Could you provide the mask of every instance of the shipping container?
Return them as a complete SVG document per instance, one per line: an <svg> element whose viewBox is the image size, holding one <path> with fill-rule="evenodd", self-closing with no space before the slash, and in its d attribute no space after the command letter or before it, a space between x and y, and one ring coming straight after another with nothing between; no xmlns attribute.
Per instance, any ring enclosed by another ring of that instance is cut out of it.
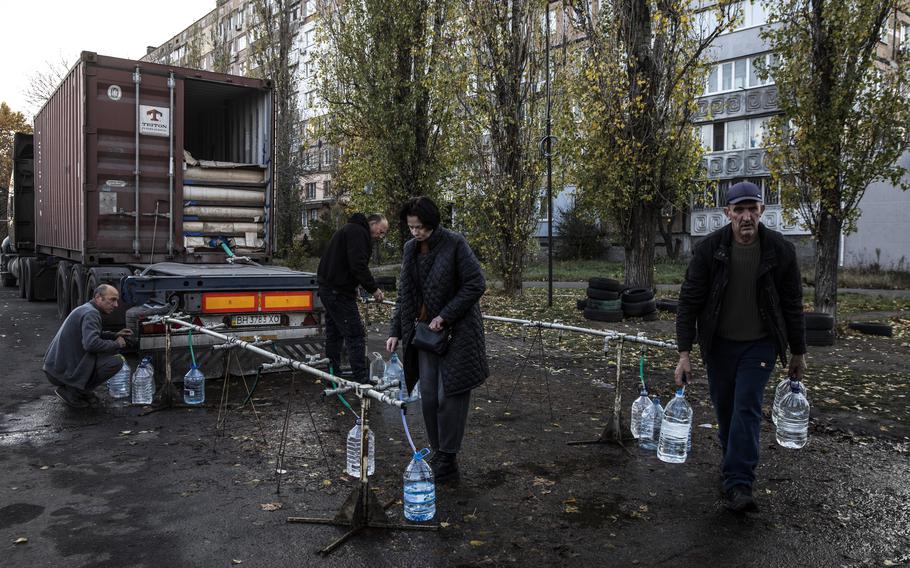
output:
<svg viewBox="0 0 910 568"><path fill-rule="evenodd" d="M271 256L273 227L271 157L273 118L272 92L270 81L146 63L83 52L80 59L35 118L34 136L35 224L35 252L94 266L161 262L202 263L223 261L222 241L239 253L264 262Z"/></svg>

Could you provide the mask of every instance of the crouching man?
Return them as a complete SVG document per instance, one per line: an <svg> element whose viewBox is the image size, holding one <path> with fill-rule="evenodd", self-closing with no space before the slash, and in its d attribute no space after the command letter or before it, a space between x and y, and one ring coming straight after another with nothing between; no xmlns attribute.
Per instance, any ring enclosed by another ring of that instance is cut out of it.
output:
<svg viewBox="0 0 910 568"><path fill-rule="evenodd" d="M99 399L92 393L96 387L104 383L122 367L124 361L116 354L127 344L124 338L132 335L132 330L124 329L116 333L102 331L102 314L111 314L119 305L119 292L112 286L103 283L94 290L93 299L78 307L70 313L53 339L45 355L43 369L50 382L57 387L54 393L70 407L85 408Z"/></svg>

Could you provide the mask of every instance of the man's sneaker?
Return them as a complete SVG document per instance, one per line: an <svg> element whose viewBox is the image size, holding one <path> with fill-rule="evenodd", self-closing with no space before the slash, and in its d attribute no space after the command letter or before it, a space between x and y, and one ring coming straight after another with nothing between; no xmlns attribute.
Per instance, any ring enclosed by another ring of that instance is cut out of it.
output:
<svg viewBox="0 0 910 568"><path fill-rule="evenodd" d="M736 512L758 511L758 508L753 498L751 487L744 485L737 485L726 491L726 508L731 511Z"/></svg>
<svg viewBox="0 0 910 568"><path fill-rule="evenodd" d="M80 391L80 397L90 405L92 406L101 404L101 400L94 392L90 391Z"/></svg>
<svg viewBox="0 0 910 568"><path fill-rule="evenodd" d="M54 390L55 394L67 405L74 408L87 408L89 404L80 394L78 390L65 385L61 385Z"/></svg>

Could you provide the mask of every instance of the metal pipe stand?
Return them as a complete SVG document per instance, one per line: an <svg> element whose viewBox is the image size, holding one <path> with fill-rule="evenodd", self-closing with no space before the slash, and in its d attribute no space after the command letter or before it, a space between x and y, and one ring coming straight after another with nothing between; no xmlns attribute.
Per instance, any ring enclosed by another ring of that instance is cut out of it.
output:
<svg viewBox="0 0 910 568"><path fill-rule="evenodd" d="M328 555L349 539L367 528L399 530L410 530L427 531L438 530L439 526L435 524L431 525L400 523L392 522L385 513L385 509L371 490L367 473L368 469L368 440L369 426L368 419L370 399L362 396L361 406L360 481L353 489L336 515L331 518L307 517L287 517L287 523L326 524L349 527L348 531L317 552L323 556Z"/></svg>
<svg viewBox="0 0 910 568"><path fill-rule="evenodd" d="M631 452L624 442L635 440L629 428L623 428L622 413L621 370L624 338L620 336L617 354L614 405L612 416L598 438L591 440L568 441L566 445L606 444L617 445L631 455ZM604 343L604 353L608 351L608 342L606 337Z"/></svg>

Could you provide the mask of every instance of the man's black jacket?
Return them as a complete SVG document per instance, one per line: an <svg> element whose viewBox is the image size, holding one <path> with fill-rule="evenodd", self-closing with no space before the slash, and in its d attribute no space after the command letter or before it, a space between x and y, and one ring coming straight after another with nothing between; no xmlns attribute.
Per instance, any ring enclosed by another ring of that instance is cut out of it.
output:
<svg viewBox="0 0 910 568"><path fill-rule="evenodd" d="M325 253L321 258L317 273L317 281L320 286L330 288L351 296L356 296L356 289L359 284L369 293L373 293L377 287L368 266L372 248L372 240L366 216L359 212L350 217L347 223L333 235Z"/></svg>
<svg viewBox="0 0 910 568"><path fill-rule="evenodd" d="M805 354L806 350L802 297L802 284L794 246L779 233L759 224L759 235L761 250L757 291L760 314L764 325L775 341L782 364L787 365L786 355L788 345L791 354ZM730 253L733 235L731 226L727 225L711 234L696 246L680 292L676 324L678 351L690 351L697 335L703 359L710 350L716 329L729 276Z"/></svg>

